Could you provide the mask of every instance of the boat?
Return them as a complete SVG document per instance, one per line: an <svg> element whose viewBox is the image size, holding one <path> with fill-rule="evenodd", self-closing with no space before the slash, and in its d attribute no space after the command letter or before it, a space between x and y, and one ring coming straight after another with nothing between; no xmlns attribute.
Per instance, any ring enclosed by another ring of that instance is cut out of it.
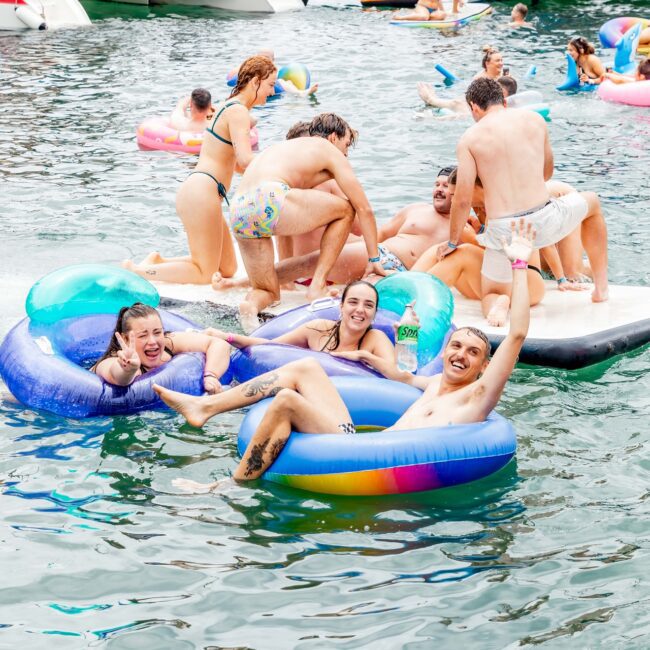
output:
<svg viewBox="0 0 650 650"><path fill-rule="evenodd" d="M78 0L0 0L0 30L22 30L31 29L38 30L55 29L63 27L70 27L89 26L91 22L83 7Z"/></svg>
<svg viewBox="0 0 650 650"><path fill-rule="evenodd" d="M107 0L110 1L142 5L167 5L190 6L205 7L230 11L245 12L270 13L277 13L301 9L307 4L307 0Z"/></svg>

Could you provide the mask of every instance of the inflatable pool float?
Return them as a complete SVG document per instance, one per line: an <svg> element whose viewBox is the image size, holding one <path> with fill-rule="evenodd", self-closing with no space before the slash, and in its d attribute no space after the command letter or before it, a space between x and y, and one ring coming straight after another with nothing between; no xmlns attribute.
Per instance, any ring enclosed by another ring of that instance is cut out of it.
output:
<svg viewBox="0 0 650 650"><path fill-rule="evenodd" d="M407 8L414 8L417 3L417 0L361 0L361 4L363 8L388 8L392 9Z"/></svg>
<svg viewBox="0 0 650 650"><path fill-rule="evenodd" d="M650 80L630 82L629 83L617 84L607 79L599 86L598 93L603 100L635 106L646 107L650 107Z"/></svg>
<svg viewBox="0 0 650 650"><path fill-rule="evenodd" d="M541 115L545 120L550 121L550 107L545 103L541 94L540 91L530 90L528 91L519 92L506 98L507 106L513 108L522 108L534 111Z"/></svg>
<svg viewBox="0 0 650 650"><path fill-rule="evenodd" d="M301 63L293 62L283 66L278 70L277 79L282 80L290 81L295 85L298 90L305 90L311 86L311 77L308 67ZM228 74L226 78L227 86L234 87L237 82L238 69L233 69ZM284 93L285 91L281 83L276 81L274 89L276 93L270 97L275 97Z"/></svg>
<svg viewBox="0 0 650 650"><path fill-rule="evenodd" d="M136 140L139 148L145 150L158 150L196 154L200 153L204 135L204 131L198 132L180 131L171 126L168 118L160 117L156 117L145 120L136 128ZM256 149L259 143L259 137L256 127L251 127L251 148Z"/></svg>
<svg viewBox="0 0 650 650"><path fill-rule="evenodd" d="M430 376L442 371L441 351L454 328L451 322L453 311L453 298L448 288L436 278L426 273L405 272L389 276L376 284L381 304L387 306L378 310L372 327L382 331L394 342L394 324L398 322L407 304L413 300L422 325L419 335L418 368L416 375ZM290 362L309 357L317 360L329 376L381 376L364 364L334 357L327 353L284 344L269 343L236 350L231 357L230 371L238 382L246 381ZM290 310L262 325L250 336L272 339L315 319L339 320L340 314L339 301L328 297Z"/></svg>
<svg viewBox="0 0 650 650"><path fill-rule="evenodd" d="M423 21L390 20L390 24L395 26L408 27L417 27L435 29L458 29L491 13L493 8L488 4L476 2L472 3L466 3L454 17L449 17L443 20L433 21L429 20ZM451 4L446 3L445 8L449 13L451 10Z"/></svg>
<svg viewBox="0 0 650 650"><path fill-rule="evenodd" d="M584 83L580 81L576 63L574 59L567 53L565 53L567 64L567 69L565 79L562 84L559 85L555 88L560 91L570 90L581 91L591 91L595 90L597 86L596 84Z"/></svg>
<svg viewBox="0 0 650 650"><path fill-rule="evenodd" d="M0 375L13 395L25 405L69 417L87 417L130 413L164 406L152 389L153 382L169 388L197 395L203 392L204 354L179 354L159 368L145 374L126 387L115 386L104 381L87 369L106 351L115 326L117 313L123 307L140 301L155 308L159 302L158 292L148 281L124 269L96 264L82 264L63 268L46 275L31 288L26 300L27 317L21 321L9 332L0 346ZM160 311L165 331L182 331L198 327L183 317ZM227 372L221 381L228 384L232 378Z"/></svg>
<svg viewBox="0 0 650 650"><path fill-rule="evenodd" d="M602 46L608 48L615 48L624 34L637 25L639 25L641 30L650 27L650 19L635 17L618 17L610 20L603 24L599 31L599 36ZM650 45L646 44L638 47L637 52L644 54L650 54Z"/></svg>
<svg viewBox="0 0 650 650"><path fill-rule="evenodd" d="M357 496L400 494L449 487L481 479L501 469L512 459L516 450L516 434L510 423L493 411L483 423L346 435L292 433L280 455L262 477L268 480L292 487L319 493ZM334 377L332 381L341 395L356 426L391 427L422 393L413 387L383 379ZM273 399L266 399L250 408L241 425L238 442L238 451L242 455Z"/></svg>
<svg viewBox="0 0 650 650"><path fill-rule="evenodd" d="M179 354L159 368L143 375L126 387L109 384L87 369L106 351L115 326L116 314L97 314L68 318L52 323L36 323L27 318L19 322L8 334L0 346L0 375L13 395L22 403L31 408L47 410L61 416L79 418L126 414L164 406L152 389L153 382L174 390L196 395L203 394L204 354ZM160 311L165 331L181 331L196 328L195 324L180 316ZM229 378L221 379L228 384Z"/></svg>

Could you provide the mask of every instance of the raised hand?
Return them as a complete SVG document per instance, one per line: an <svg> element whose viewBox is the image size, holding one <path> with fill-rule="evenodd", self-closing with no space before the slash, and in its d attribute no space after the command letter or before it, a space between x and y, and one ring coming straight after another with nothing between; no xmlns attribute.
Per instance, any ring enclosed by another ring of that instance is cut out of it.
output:
<svg viewBox="0 0 650 650"><path fill-rule="evenodd" d="M125 340L119 332L115 332L115 337L121 349L117 351L116 357L123 371L130 373L134 373L140 369L141 363L140 359L136 351L132 333L128 333Z"/></svg>
<svg viewBox="0 0 650 650"><path fill-rule="evenodd" d="M511 223L511 240L509 245L504 238L500 239L505 253L512 262L519 260L528 261L533 251L533 245L536 234L531 223L522 218L519 221L519 225L514 219Z"/></svg>

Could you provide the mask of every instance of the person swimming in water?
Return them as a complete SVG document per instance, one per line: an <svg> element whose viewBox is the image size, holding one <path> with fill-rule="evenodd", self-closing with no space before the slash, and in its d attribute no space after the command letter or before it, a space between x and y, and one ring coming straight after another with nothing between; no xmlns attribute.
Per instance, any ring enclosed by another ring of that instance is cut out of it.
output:
<svg viewBox="0 0 650 650"><path fill-rule="evenodd" d="M597 84L601 83L606 70L599 58L595 54L595 49L594 45L581 36L571 39L567 47L567 52L576 63L579 78L581 83Z"/></svg>
<svg viewBox="0 0 650 650"><path fill-rule="evenodd" d="M179 131L200 132L207 128L208 124L214 113L214 107L212 106L211 95L208 90L201 88L197 88L192 91L191 95L181 98L170 117L170 125Z"/></svg>

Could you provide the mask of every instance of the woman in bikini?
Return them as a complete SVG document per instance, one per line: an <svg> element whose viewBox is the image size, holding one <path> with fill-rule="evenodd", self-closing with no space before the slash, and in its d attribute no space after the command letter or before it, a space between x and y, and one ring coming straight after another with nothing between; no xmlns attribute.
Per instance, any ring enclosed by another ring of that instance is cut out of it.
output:
<svg viewBox="0 0 650 650"><path fill-rule="evenodd" d="M108 349L90 370L109 383L120 386L128 386L138 377L163 365L177 354L192 352L200 352L205 354L204 385L206 392L213 394L221 391L220 377L228 369L230 347L219 339L197 332L165 332L159 315L156 309L142 303L136 303L129 307L125 307L120 310Z"/></svg>
<svg viewBox="0 0 650 650"><path fill-rule="evenodd" d="M575 37L569 43L567 49L568 54L573 58L576 63L580 80L582 83L595 84L600 84L606 71L599 58L595 54L595 46L582 37Z"/></svg>
<svg viewBox="0 0 650 650"><path fill-rule="evenodd" d="M186 230L190 252L190 256L175 258L163 258L156 252L149 255L138 265L127 259L122 266L150 280L179 283L209 284L213 275L217 271L226 277L233 277L237 267L234 246L221 207L235 171L242 174L253 158L250 142L250 108L264 104L269 96L273 94L277 73L275 66L266 56L252 56L244 62L239 71L237 83L227 101L216 107L215 115L207 129L196 168L182 184L177 194L176 209Z"/></svg>
<svg viewBox="0 0 650 650"><path fill-rule="evenodd" d="M419 0L412 12L404 15L397 14L393 16L393 20L416 21L441 21L448 17L449 13L445 11L442 0ZM459 8L464 5L464 0L453 0L451 15L457 15Z"/></svg>
<svg viewBox="0 0 650 650"><path fill-rule="evenodd" d="M333 354L350 351L365 350L369 353L390 361L394 359L394 347L386 335L381 330L371 329L378 305L378 294L374 285L362 280L349 283L343 291L341 299L341 318L337 321L325 319L316 319L304 324L289 332L271 340L226 332L213 328L206 329L205 333L222 339L234 347L239 348L270 343L280 343Z"/></svg>

